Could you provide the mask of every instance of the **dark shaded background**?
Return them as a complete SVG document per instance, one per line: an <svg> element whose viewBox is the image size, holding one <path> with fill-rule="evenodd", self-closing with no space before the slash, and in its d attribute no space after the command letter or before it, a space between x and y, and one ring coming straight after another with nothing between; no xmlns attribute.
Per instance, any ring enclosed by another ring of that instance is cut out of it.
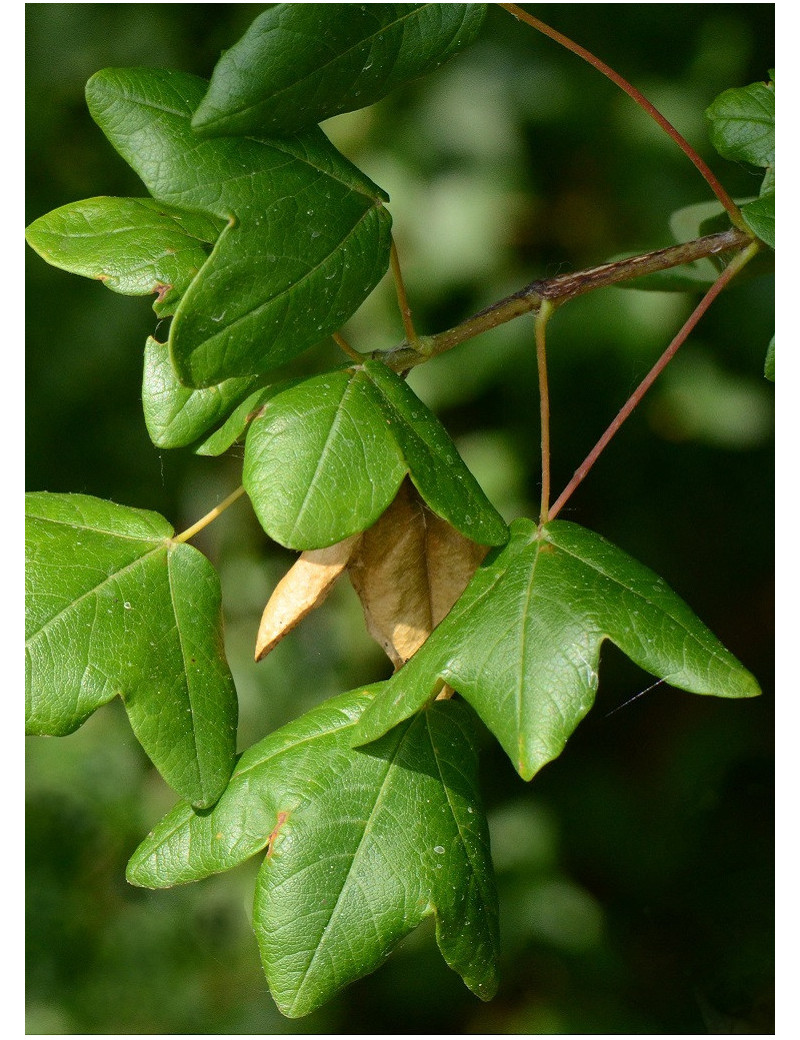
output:
<svg viewBox="0 0 800 1040"><path fill-rule="evenodd" d="M598 701L559 759L526 786L487 735L481 764L502 905L503 956L501 993L487 1006L474 999L439 957L430 926L416 931L380 970L304 1021L283 1020L268 997L248 919L256 863L197 885L156 893L133 889L123 880L127 856L174 799L140 752L118 703L101 710L77 733L61 740L29 740L27 800L28 1033L772 1033L773 873L773 509L772 387L761 376L773 319L772 280L757 277L736 285L715 306L561 515L597 530L662 574L761 681L765 696L745 703L695 697L661 685L609 715L653 682L610 647L604 652ZM421 332L443 329L529 280L669 243L669 213L711 195L686 158L633 104L589 67L495 8L478 43L439 72L368 110L326 124L338 146L388 191L412 306ZM179 528L197 518L240 483L241 451L218 461L153 450L143 426L140 392L143 343L155 323L149 306L50 268L27 250L27 487L88 493L163 512ZM154 64L209 75L216 59L262 9L260 5L28 4L27 15L28 220L79 197L144 194L136 177L112 151L85 111L82 87L92 72L109 65ZM735 197L756 193L755 172L713 157L702 111L721 90L763 78L774 63L774 7L769 4L553 4L536 12L613 65L646 93L700 150ZM344 585L257 669L249 659L262 604L292 557L267 541L242 500L197 540L221 570L226 608L226 638L242 705L242 749L325 697L386 674L386 665L363 631L358 602ZM536 513L539 491L537 399L532 324L521 319L414 371L411 382L447 425L472 469L507 519ZM611 289L571 303L549 325L556 494L688 314L694 298ZM387 281L348 326L348 337L361 350L392 346L403 334ZM299 363L310 371L334 355L324 346Z"/></svg>

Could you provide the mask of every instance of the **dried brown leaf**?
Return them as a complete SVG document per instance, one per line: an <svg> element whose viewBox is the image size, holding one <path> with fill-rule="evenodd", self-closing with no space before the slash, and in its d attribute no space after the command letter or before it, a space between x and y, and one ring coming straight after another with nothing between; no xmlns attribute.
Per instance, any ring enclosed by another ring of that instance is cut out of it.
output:
<svg viewBox="0 0 800 1040"><path fill-rule="evenodd" d="M332 546L322 549L305 551L277 585L264 610L260 624L256 643L255 658L258 662L271 651L277 643L309 613L322 603L345 568L362 535L355 535Z"/></svg>
<svg viewBox="0 0 800 1040"><path fill-rule="evenodd" d="M405 480L392 504L372 527L364 533L348 564L348 573L363 606L367 631L382 647L397 669L412 656L439 622L444 618L461 594L488 550L466 538L430 510L420 498L410 481Z"/></svg>

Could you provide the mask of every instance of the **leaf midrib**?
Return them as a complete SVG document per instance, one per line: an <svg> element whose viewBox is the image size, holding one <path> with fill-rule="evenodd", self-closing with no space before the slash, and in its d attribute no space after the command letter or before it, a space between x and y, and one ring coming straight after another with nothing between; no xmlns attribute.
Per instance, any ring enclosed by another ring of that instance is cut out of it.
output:
<svg viewBox="0 0 800 1040"><path fill-rule="evenodd" d="M193 754L192 759L193 771L204 798L208 797L207 793L209 789L205 781L204 759L202 743L198 743L195 708L186 652L184 646L184 639L177 609L171 554L167 549L167 581L178 644L182 665L183 686L188 704L188 710L191 716L190 727L192 739ZM215 787L212 776L211 788Z"/></svg>
<svg viewBox="0 0 800 1040"><path fill-rule="evenodd" d="M167 524L170 533L149 538L134 534L128 534L118 528L107 529L97 526L91 526L86 523L56 518L34 512L27 507L26 519L72 528L78 531L84 531L106 535L116 538L147 543L159 541L167 542L171 540L174 533L172 526ZM123 509L127 507L117 507Z"/></svg>
<svg viewBox="0 0 800 1040"><path fill-rule="evenodd" d="M518 767L523 767L524 750L523 745L523 694L525 683L526 648L529 608L530 602L534 594L534 585L535 575L542 548L541 541L535 541L535 555L530 569L524 601L524 608L522 612L522 623L520 627L520 646L518 660L518 667L515 694L517 749Z"/></svg>
<svg viewBox="0 0 800 1040"><path fill-rule="evenodd" d="M293 526L289 535L289 540L293 540L297 535L306 511L320 477L320 473L324 471L326 460L336 433L348 415L347 410L347 400L357 392L355 391L357 374L348 379L338 403L323 446L319 454L314 472L309 482L302 502L297 512ZM357 424L353 424L357 428Z"/></svg>
<svg viewBox="0 0 800 1040"><path fill-rule="evenodd" d="M357 861L374 824L375 818L386 796L386 791L397 759L403 746L414 726L412 721L401 736L389 761L371 812L365 824L363 832L352 857L348 871L327 921L324 926L318 942L304 972L302 980L297 989L291 1010L297 1009L313 968L325 944L325 939L330 933L331 928L340 911L343 896L353 873Z"/></svg>
<svg viewBox="0 0 800 1040"><path fill-rule="evenodd" d="M118 225L112 228L82 232L78 231L48 231L42 232L58 239L79 240L92 239L96 238L106 240L115 235L148 232L162 233L166 231L174 232L177 237L189 239L193 242L208 245L214 244L207 239L183 230L177 221L173 221L173 226L165 228L164 224L152 223Z"/></svg>

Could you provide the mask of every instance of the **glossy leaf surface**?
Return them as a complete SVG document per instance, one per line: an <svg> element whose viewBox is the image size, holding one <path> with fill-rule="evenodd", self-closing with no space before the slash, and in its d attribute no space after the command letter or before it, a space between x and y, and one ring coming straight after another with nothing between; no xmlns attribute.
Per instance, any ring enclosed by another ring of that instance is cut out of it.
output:
<svg viewBox="0 0 800 1040"><path fill-rule="evenodd" d="M262 416L252 422L246 441L243 482L264 530L279 543L295 549L324 548L369 527L391 502L406 472L400 453L381 415L375 387L363 371L342 370L307 380L271 400Z"/></svg>
<svg viewBox="0 0 800 1040"><path fill-rule="evenodd" d="M760 239L772 248L775 249L775 194L773 190L763 195L742 207L742 215L749 229Z"/></svg>
<svg viewBox="0 0 800 1040"><path fill-rule="evenodd" d="M99 280L115 292L132 296L158 294L153 308L160 317L172 314L181 296L204 263L225 222L206 214L185 211L146 199L99 197L63 206L36 220L26 230L26 240L47 262L66 271Z"/></svg>
<svg viewBox="0 0 800 1040"><path fill-rule="evenodd" d="M556 520L539 532L531 520L514 521L511 540L503 550L488 557L454 607L418 652L390 681L366 712L357 730L357 741L371 741L429 702L443 679L470 702L504 748L522 777L529 780L542 766L559 755L572 732L591 707L597 688L601 643L608 638L642 668L689 692L730 697L751 697L760 692L754 677L729 653L662 579L596 534L571 523Z"/></svg>
<svg viewBox="0 0 800 1040"><path fill-rule="evenodd" d="M323 548L366 529L382 514L394 498L407 472L430 507L465 535L480 543L500 543L507 538L507 527L464 464L443 427L401 379L377 361L356 368L341 370L310 379L270 400L262 416L253 421L247 437L243 481L261 523L270 536L287 547L301 549Z"/></svg>
<svg viewBox="0 0 800 1040"><path fill-rule="evenodd" d="M209 431L218 426L244 401L254 399L254 391L261 381L261 377L245 377L228 379L217 385L201 389L186 388L179 382L170 361L168 345L149 337L145 349L142 400L146 426L153 444L161 448L171 449L193 444Z"/></svg>
<svg viewBox="0 0 800 1040"><path fill-rule="evenodd" d="M774 84L759 82L743 87L726 90L715 99L705 112L711 123L710 136L715 148L725 158L735 161L744 161L764 168L775 164L775 97Z"/></svg>
<svg viewBox="0 0 800 1040"><path fill-rule="evenodd" d="M388 266L390 217L382 204L387 196L333 148L319 129L279 141L244 138L198 141L189 121L207 86L204 80L181 73L155 69L111 69L95 74L87 85L87 100L93 117L115 148L141 177L155 200L226 224L209 257L184 294L171 325L169 341L172 361L181 382L194 387L211 386L229 378L254 375L269 371L339 328L374 287Z"/></svg>
<svg viewBox="0 0 800 1040"><path fill-rule="evenodd" d="M166 781L183 797L199 806L212 804L223 790L233 767L237 716L236 694L223 650L219 582L210 562L194 548L172 541L172 527L161 516L80 495L33 493L26 496L26 725L29 734L63 735L74 731L99 707L118 695L122 699L137 738Z"/></svg>
<svg viewBox="0 0 800 1040"><path fill-rule="evenodd" d="M707 110L706 115L711 121L711 139L720 154L733 161L746 162L766 169L758 198L743 205L741 212L748 229L771 248L775 249L775 94L774 71L770 71L770 83L758 82L742 88L729 89L718 96Z"/></svg>
<svg viewBox="0 0 800 1040"><path fill-rule="evenodd" d="M431 509L467 537L481 544L495 545L504 543L508 537L507 525L488 501L482 489L463 462L446 430L400 376L379 361L367 361L363 367L379 394L379 402L387 424L405 460L412 480L423 499Z"/></svg>
<svg viewBox="0 0 800 1040"><path fill-rule="evenodd" d="M334 115L370 105L401 84L436 69L474 40L483 22L486 4L290 4L275 5L256 19L241 39L223 55L214 71L208 91L193 119L195 129L204 134L281 134L303 129Z"/></svg>
<svg viewBox="0 0 800 1040"><path fill-rule="evenodd" d="M369 747L358 750L351 748L352 728L380 685L332 699L264 739L241 756L224 796L209 813L197 813L183 803L167 815L135 852L128 866L128 881L148 887L165 887L230 869L260 851L268 850L257 880L253 922L271 992L281 1011L292 1018L308 1014L345 985L379 967L399 940L427 917L435 914L437 942L446 961L481 998L488 999L496 989L497 907L485 819L480 805L470 713L463 705L441 701Z"/></svg>

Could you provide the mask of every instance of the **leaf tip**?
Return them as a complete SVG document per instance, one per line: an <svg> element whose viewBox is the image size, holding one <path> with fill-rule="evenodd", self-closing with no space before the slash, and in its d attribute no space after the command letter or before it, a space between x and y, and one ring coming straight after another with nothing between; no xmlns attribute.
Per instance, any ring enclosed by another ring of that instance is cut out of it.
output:
<svg viewBox="0 0 800 1040"><path fill-rule="evenodd" d="M150 857L142 854L143 846L140 846L133 854L127 864L125 872L125 878L128 884L140 888L151 888L155 887L152 882L151 872L146 868ZM145 841L149 840L149 836Z"/></svg>
<svg viewBox="0 0 800 1040"><path fill-rule="evenodd" d="M763 692L759 683L755 676L746 669L742 669L742 673L739 685L739 691L734 696L745 699L750 699L756 697L761 696Z"/></svg>
<svg viewBox="0 0 800 1040"><path fill-rule="evenodd" d="M211 109L202 101L192 116L190 124L193 132L200 138L207 138L217 136L221 133L218 127L220 120L215 111Z"/></svg>

